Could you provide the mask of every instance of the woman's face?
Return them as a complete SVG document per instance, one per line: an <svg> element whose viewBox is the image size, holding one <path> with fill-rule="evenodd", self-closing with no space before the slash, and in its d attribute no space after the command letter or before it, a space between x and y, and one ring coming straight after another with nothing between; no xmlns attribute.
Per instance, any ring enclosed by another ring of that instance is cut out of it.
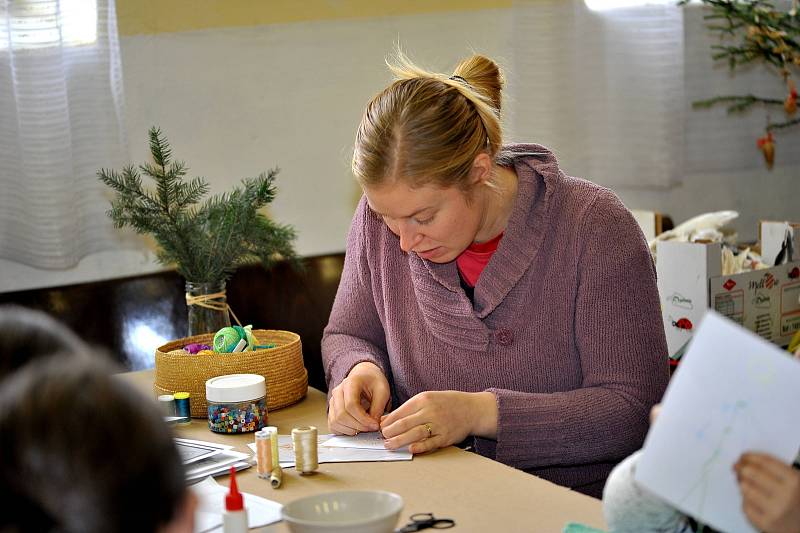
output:
<svg viewBox="0 0 800 533"><path fill-rule="evenodd" d="M474 241L482 222L482 203L474 200L467 204L467 196L461 189L453 187L446 188L430 185L412 188L400 180L394 180L387 184L365 188L365 193L370 208L382 218L392 232L399 237L401 249L405 252L414 252L423 258L436 263L446 263L454 260Z"/></svg>

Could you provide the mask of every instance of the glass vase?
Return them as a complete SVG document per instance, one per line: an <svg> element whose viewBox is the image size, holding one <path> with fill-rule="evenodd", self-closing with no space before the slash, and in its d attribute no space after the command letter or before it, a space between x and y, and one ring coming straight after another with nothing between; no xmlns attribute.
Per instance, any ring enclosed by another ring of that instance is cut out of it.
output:
<svg viewBox="0 0 800 533"><path fill-rule="evenodd" d="M188 315L188 337L206 333L216 333L219 329L231 325L229 315L225 293L226 285L224 281L219 282L201 283L186 281L185 286Z"/></svg>

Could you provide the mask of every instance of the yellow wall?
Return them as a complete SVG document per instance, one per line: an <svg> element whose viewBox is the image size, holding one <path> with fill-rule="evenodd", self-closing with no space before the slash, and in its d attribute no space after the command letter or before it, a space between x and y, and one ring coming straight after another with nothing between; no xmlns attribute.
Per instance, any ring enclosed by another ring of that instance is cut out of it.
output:
<svg viewBox="0 0 800 533"><path fill-rule="evenodd" d="M214 28L251 26L319 20L348 19L421 14L511 7L512 0L385 0L381 1L371 0L116 0L119 34L124 36L178 32Z"/></svg>

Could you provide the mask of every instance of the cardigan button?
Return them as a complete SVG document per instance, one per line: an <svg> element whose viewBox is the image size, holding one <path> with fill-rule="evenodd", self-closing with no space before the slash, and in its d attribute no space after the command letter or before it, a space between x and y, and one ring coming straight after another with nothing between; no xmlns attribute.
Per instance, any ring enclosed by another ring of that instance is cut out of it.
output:
<svg viewBox="0 0 800 533"><path fill-rule="evenodd" d="M514 339L514 333L510 329L504 328L500 328L495 331L495 336L498 344L502 346L509 346L513 343Z"/></svg>

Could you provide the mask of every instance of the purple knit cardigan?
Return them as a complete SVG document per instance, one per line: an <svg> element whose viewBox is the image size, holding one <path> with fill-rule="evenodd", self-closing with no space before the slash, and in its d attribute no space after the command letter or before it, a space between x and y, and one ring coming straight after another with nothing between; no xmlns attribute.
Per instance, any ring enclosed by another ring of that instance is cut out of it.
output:
<svg viewBox="0 0 800 533"><path fill-rule="evenodd" d="M641 446L648 426L648 409L661 398L668 380L667 352L659 305L654 266L642 233L631 215L613 192L587 181L563 175L549 150L533 144L507 146L497 160L515 169L519 179L517 200L503 238L475 287L473 306L461 287L455 262L439 265L401 251L398 239L361 199L349 232L343 275L322 342L322 355L329 389L338 385L358 362L369 361L379 366L389 379L395 407L420 392L433 390L490 391L496 395L499 412L497 440L475 438L478 453L557 483L598 496L603 483L614 464Z"/></svg>

